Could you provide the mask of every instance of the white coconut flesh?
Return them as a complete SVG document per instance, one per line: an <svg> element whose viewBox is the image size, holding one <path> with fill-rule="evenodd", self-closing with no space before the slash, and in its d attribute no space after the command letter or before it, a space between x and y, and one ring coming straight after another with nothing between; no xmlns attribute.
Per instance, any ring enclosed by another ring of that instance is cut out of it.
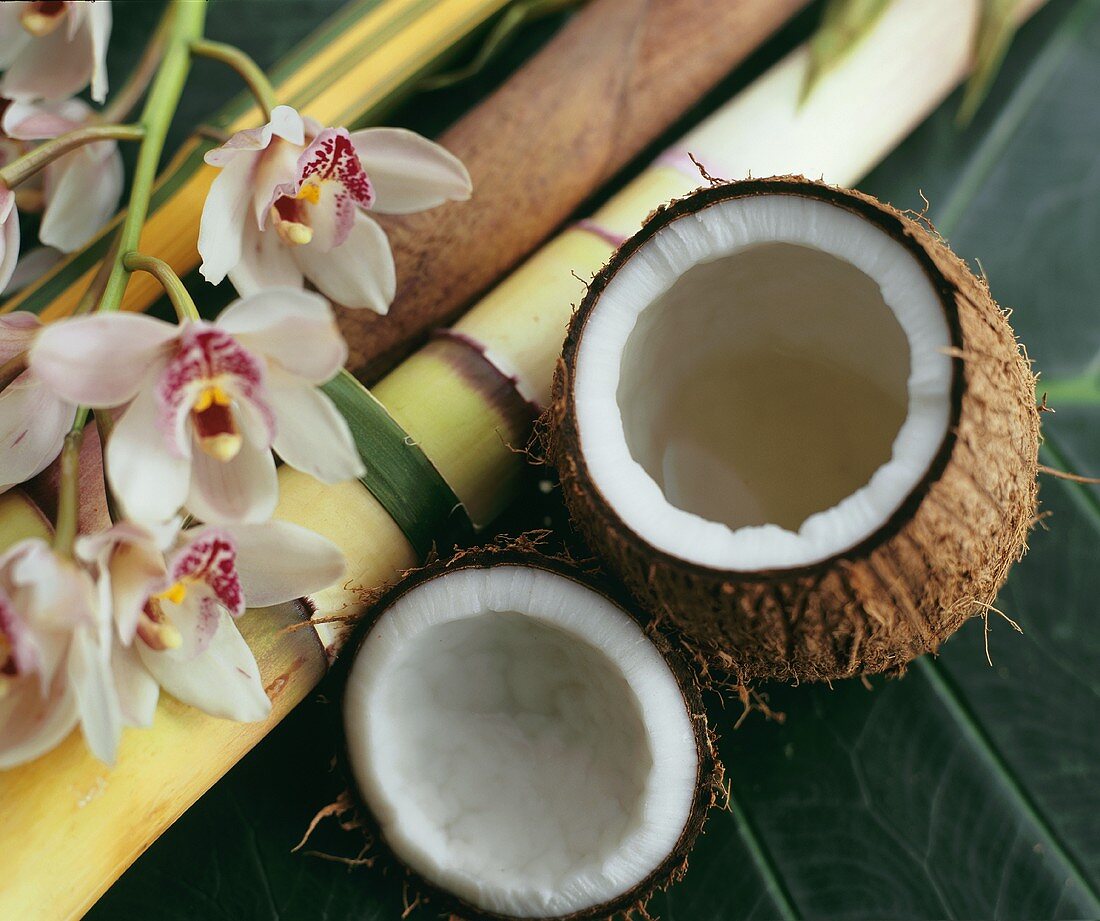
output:
<svg viewBox="0 0 1100 921"><path fill-rule="evenodd" d="M707 567L747 572L812 565L850 548L878 530L924 478L946 435L951 409L950 333L940 296L913 254L879 227L846 209L812 198L783 193L730 199L674 220L654 233L611 277L586 322L574 362L577 431L591 481L627 526L648 544L673 556Z"/></svg>
<svg viewBox="0 0 1100 921"><path fill-rule="evenodd" d="M531 567L502 565L451 571L411 589L385 611L362 644L349 671L344 710L349 765L360 792L397 857L431 883L484 910L517 917L559 917L608 903L644 882L674 850L692 811L700 761L692 721L676 678L660 652L625 612L597 592L555 573Z"/></svg>

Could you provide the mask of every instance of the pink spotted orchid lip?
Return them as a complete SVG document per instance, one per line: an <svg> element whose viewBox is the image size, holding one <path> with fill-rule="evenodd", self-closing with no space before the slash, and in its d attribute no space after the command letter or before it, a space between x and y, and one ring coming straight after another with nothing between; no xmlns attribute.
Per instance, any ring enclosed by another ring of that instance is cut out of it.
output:
<svg viewBox="0 0 1100 921"><path fill-rule="evenodd" d="M276 435L276 421L265 386L263 362L229 334L208 323L197 321L184 326L178 338L175 353L169 358L156 383L157 425L168 448L177 457L189 456L192 438L200 449L218 459L227 461L236 456L242 446L242 435L234 403L245 402L262 421L266 437L265 447L270 447Z"/></svg>
<svg viewBox="0 0 1100 921"><path fill-rule="evenodd" d="M172 615L181 611L189 614L188 623L193 622L194 635L188 654L197 656L208 648L220 624L222 609L235 619L245 612L245 601L237 566L237 546L231 535L223 529L205 528L190 532L189 539L169 560L163 587L146 599L136 633L150 649L159 651L180 646L183 640Z"/></svg>
<svg viewBox="0 0 1100 921"><path fill-rule="evenodd" d="M352 229L357 208L370 209L375 198L371 182L360 160L350 136L346 130L328 128L320 131L298 158L295 180L275 185L271 195L272 201L262 225L270 215L282 240L291 245L311 244L325 252L345 243Z"/></svg>

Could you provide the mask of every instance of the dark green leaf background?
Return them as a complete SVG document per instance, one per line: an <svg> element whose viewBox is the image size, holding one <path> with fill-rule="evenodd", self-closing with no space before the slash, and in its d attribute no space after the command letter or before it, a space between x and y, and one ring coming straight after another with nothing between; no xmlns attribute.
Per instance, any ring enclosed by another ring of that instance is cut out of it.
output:
<svg viewBox="0 0 1100 921"><path fill-rule="evenodd" d="M1100 492L1046 477L1041 491L1046 520L997 604L1025 629L1022 637L992 614L989 641L994 667L986 664L982 621L967 624L936 659L921 660L905 678L821 687L767 687L770 704L787 716L782 725L755 714L734 732L740 704L714 702L712 712L732 786L733 807L713 815L684 882L654 901L650 911L669 921L756 918L1098 918L1100 908ZM900 207L921 208L920 191L930 200L933 219L961 255L980 264L1052 391L1085 375L1100 376L1100 1L1054 0L1019 35L984 107L965 132L954 127L958 93L861 185ZM140 859L88 915L94 921L138 918L333 921L397 918L404 906L401 882L382 868L356 870L289 852L311 816L336 791L323 699L305 703ZM219 0L211 10L210 35L241 43L266 62L288 48L336 4ZM421 96L394 115L393 122L436 132L501 80L550 34L561 17L526 30L501 60L462 87ZM1047 464L1100 473L1100 404L1078 397L1044 418ZM807 33L814 13L799 19L691 116L697 118ZM198 69L184 117L193 123L235 89L205 63ZM532 488L507 518L512 530L565 522L556 500ZM122 66L156 11L153 4L131 4L118 29L116 63ZM352 842L322 833L320 844L347 850ZM430 907L413 917L433 918Z"/></svg>

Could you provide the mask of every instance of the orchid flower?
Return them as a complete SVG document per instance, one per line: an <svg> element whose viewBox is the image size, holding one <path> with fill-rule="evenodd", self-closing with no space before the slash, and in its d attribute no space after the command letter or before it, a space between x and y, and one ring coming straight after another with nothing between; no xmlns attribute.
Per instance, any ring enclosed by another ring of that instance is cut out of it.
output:
<svg viewBox="0 0 1100 921"><path fill-rule="evenodd" d="M58 556L40 539L24 539L0 555L0 768L7 768L34 759L59 744L79 722L91 752L106 763L114 762L123 719L114 685L111 666L111 626L108 614L100 606L91 576L72 562Z"/></svg>
<svg viewBox="0 0 1100 921"><path fill-rule="evenodd" d="M0 395L0 492L29 479L44 470L60 453L66 434L74 421L76 406L58 397L26 364L28 352L42 328L37 316L26 312L14 312L0 317Z"/></svg>
<svg viewBox="0 0 1100 921"><path fill-rule="evenodd" d="M75 95L90 84L92 99L101 104L106 98L108 86L105 60L112 24L112 13L110 0L36 0L36 2L5 2L0 5L0 70L6 71L0 81L0 96L20 101L56 100Z"/></svg>
<svg viewBox="0 0 1100 921"><path fill-rule="evenodd" d="M404 129L374 128L350 133L342 128L324 128L287 106L276 106L266 126L239 132L205 157L207 163L221 169L205 202L198 241L204 278L217 285L227 274L239 293L247 294L272 285L302 286L305 278L333 301L349 307L367 307L384 314L395 296L396 280L392 254L385 233L365 211L400 214L426 210L450 200L466 200L471 194L470 176L459 160L440 146Z"/></svg>
<svg viewBox="0 0 1100 921"><path fill-rule="evenodd" d="M127 517L143 523L168 521L182 505L202 520L215 523L264 521L272 515L278 495L272 447L287 464L332 484L360 475L363 466L345 420L317 386L337 374L348 353L329 304L316 294L295 289L275 288L231 302L215 322L185 321L178 326L143 315L110 313L59 321L41 330L30 352L30 368L60 399L96 408L125 406L106 448L108 480Z"/></svg>
<svg viewBox="0 0 1100 921"><path fill-rule="evenodd" d="M77 541L76 553L95 569L104 605L113 611L118 645L145 668L117 678L133 708L126 716L150 722L160 686L182 701L215 716L242 721L264 720L271 708L254 657L234 622L245 610L246 601L253 608L284 602L327 587L341 577L345 564L339 550L325 538L291 523L273 521L260 525L201 527L180 533L178 521L157 527L144 527L125 522Z"/></svg>
<svg viewBox="0 0 1100 921"><path fill-rule="evenodd" d="M108 140L81 146L49 163L43 170L41 192L44 211L39 233L41 242L64 252L71 252L83 246L108 223L117 209L123 186L122 160L116 141ZM60 102L44 103L12 103L7 106L0 126L10 143L48 140L95 121L95 112L82 100L71 99ZM24 186L19 186L20 204L24 201Z"/></svg>

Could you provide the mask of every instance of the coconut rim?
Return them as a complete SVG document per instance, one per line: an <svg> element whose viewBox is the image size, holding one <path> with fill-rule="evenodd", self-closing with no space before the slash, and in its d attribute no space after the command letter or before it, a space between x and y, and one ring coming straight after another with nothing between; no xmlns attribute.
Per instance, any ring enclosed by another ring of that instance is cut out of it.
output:
<svg viewBox="0 0 1100 921"><path fill-rule="evenodd" d="M965 368L960 355L964 342L956 301L961 291L946 276L921 240L910 231L902 214L859 193L796 176L717 182L694 191L654 210L637 233L626 240L592 279L569 324L555 381L555 409L551 410L554 450L561 453L570 444L569 461L575 476L599 514L630 541L645 546L648 559L703 578L726 575L733 579L748 577L769 581L822 572L839 562L868 556L873 550L899 533L915 514L930 486L941 477L952 457L966 387ZM861 539L818 560L789 567L770 567L757 570L717 568L657 548L629 525L607 499L588 470L577 421L575 370L577 353L587 325L605 288L621 269L660 230L679 219L731 200L770 195L785 195L815 199L845 210L872 224L907 251L922 270L939 299L950 338L950 373L948 419L945 433L924 474L880 525Z"/></svg>
<svg viewBox="0 0 1100 921"><path fill-rule="evenodd" d="M358 785L352 765L344 719L345 690L354 660L376 624L395 602L426 583L457 571L508 566L539 569L565 578L603 597L636 623L670 669L681 694L692 728L697 756L694 792L687 818L671 851L645 878L613 899L566 915L527 918L523 921L591 921L643 906L654 893L678 880L686 868L688 855L703 827L711 807L718 801L724 770L717 756L714 735L707 720L699 679L666 637L658 631L648 629L636 601L619 586L597 574L581 570L574 561L515 545L502 547L492 546L462 550L449 560L437 560L409 572L378 595L356 625L328 677L337 689L340 704L332 709L337 742L335 760L355 807L355 823L370 838L370 849L402 872L414 893L444 910L477 921L518 921L517 917L481 908L431 880L403 860L385 838L382 827Z"/></svg>

